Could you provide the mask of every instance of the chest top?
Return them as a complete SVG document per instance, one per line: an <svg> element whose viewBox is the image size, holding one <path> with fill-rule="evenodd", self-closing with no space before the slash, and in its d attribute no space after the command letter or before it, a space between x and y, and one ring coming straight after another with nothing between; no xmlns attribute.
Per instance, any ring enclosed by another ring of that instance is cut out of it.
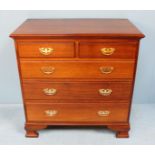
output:
<svg viewBox="0 0 155 155"><path fill-rule="evenodd" d="M99 37L122 38L143 38L144 36L129 20L125 19L28 19L14 32L13 32L10 36L14 38L33 37L47 37L45 38L52 37L81 37Z"/></svg>

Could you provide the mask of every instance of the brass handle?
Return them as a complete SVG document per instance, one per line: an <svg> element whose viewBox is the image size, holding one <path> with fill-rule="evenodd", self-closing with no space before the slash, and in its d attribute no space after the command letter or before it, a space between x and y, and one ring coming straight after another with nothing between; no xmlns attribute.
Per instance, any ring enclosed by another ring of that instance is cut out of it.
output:
<svg viewBox="0 0 155 155"><path fill-rule="evenodd" d="M42 47L44 48L39 48L40 53L47 56L48 55L49 55L55 50L52 48L46 48Z"/></svg>
<svg viewBox="0 0 155 155"><path fill-rule="evenodd" d="M47 66L43 67L41 67L41 71L45 74L52 74L54 72L55 68L50 66L45 67Z"/></svg>
<svg viewBox="0 0 155 155"><path fill-rule="evenodd" d="M47 110L46 109L45 114L50 117L54 116L59 112L56 110Z"/></svg>
<svg viewBox="0 0 155 155"><path fill-rule="evenodd" d="M104 55L112 55L116 49L114 48L101 48L101 53Z"/></svg>
<svg viewBox="0 0 155 155"><path fill-rule="evenodd" d="M114 67L100 67L100 69L101 73L105 74L109 74L112 73L113 69L114 71Z"/></svg>
<svg viewBox="0 0 155 155"><path fill-rule="evenodd" d="M107 96L111 95L112 91L112 89L99 89L99 94L103 96Z"/></svg>
<svg viewBox="0 0 155 155"><path fill-rule="evenodd" d="M51 96L56 94L57 90L53 88L47 88L43 89L44 94L47 95Z"/></svg>
<svg viewBox="0 0 155 155"><path fill-rule="evenodd" d="M110 111L106 110L101 111L103 110L101 110L97 112L99 116L108 116L110 113Z"/></svg>

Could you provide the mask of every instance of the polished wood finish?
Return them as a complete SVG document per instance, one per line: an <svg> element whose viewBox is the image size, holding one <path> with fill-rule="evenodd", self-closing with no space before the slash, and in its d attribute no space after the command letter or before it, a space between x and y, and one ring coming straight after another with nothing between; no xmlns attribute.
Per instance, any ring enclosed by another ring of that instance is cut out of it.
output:
<svg viewBox="0 0 155 155"><path fill-rule="evenodd" d="M42 42L38 41L36 42L30 41L23 41L25 42L20 42L18 43L19 55L21 57L29 58L34 57L34 58L39 57L50 58L48 57L53 58L59 58L59 57L61 58L65 57L67 58L72 57L70 58L74 57L75 53L74 48L74 42L61 42L45 41L40 41ZM54 50L50 53L52 54L46 55L42 54L39 49L41 48L51 48Z"/></svg>
<svg viewBox="0 0 155 155"><path fill-rule="evenodd" d="M135 45L137 44L134 42L123 43L121 42L114 42L109 43L105 42L100 41L102 42L80 42L79 47L79 57L84 58L105 58L110 59L108 58L129 59L134 59L136 57L136 53L137 49ZM104 48L114 48L115 51L110 55L104 55L101 50Z"/></svg>
<svg viewBox="0 0 155 155"><path fill-rule="evenodd" d="M14 32L10 35L15 41L16 52L24 105L26 121L25 125L26 135L28 137L38 137L38 131L46 128L50 125L81 126L104 126L116 132L116 137L121 138L125 138L129 137L130 123L129 123L131 104L134 85L139 45L139 40L145 36L127 19L30 19L25 22Z"/></svg>
<svg viewBox="0 0 155 155"><path fill-rule="evenodd" d="M141 38L145 36L128 20L126 19L75 19L29 19L20 26L15 32L11 34L11 37L18 38L24 37L22 38L33 37L37 38L40 37L48 38L55 37L63 37L67 36L67 37L71 36L75 37L79 36L94 37L98 36L105 37L109 37L113 38L113 37L117 38L121 37L132 38Z"/></svg>
<svg viewBox="0 0 155 155"><path fill-rule="evenodd" d="M75 122L73 123L80 122L90 122L88 123L99 122L103 123L112 122L123 122L127 121L128 117L128 106L130 105L124 104L118 104L116 105L112 103L96 104L84 104L80 103L76 104L65 103L61 104L55 103L57 104L52 103L50 104L46 104L46 100L44 104L37 104L27 103L27 107L28 121L31 122L60 122L58 123L65 122ZM46 114L47 109L48 110L54 110L58 112L55 115L51 116ZM108 111L109 113L110 114L104 116L98 114L99 111Z"/></svg>
<svg viewBox="0 0 155 155"><path fill-rule="evenodd" d="M23 90L25 95L25 99L44 99L49 100L56 99L75 99L75 98L79 99L83 99L90 100L90 103L92 99L105 101L110 100L127 100L127 102L130 98L131 89L132 83L130 82L91 82L91 86L89 82L45 82L46 80L42 81L44 82L37 81L35 82L25 81L23 84ZM57 90L56 94L52 95L47 95L42 91L46 88L52 88ZM100 89L111 89L112 91L112 93L110 95L106 96L101 95L99 92Z"/></svg>
<svg viewBox="0 0 155 155"><path fill-rule="evenodd" d="M25 78L48 78L52 79L53 78L80 78L101 79L108 79L112 78L119 79L132 79L133 75L134 67L134 62L133 60L129 61L118 61L108 60L94 61L96 60L90 61L91 60L83 61L85 60L76 61L72 60L68 61L46 61L48 60L42 61L36 61L28 59L29 60L21 60L21 69L22 77ZM53 73L49 74L44 74L41 68L44 67L50 67L54 67L54 69ZM101 69L100 68L102 67L113 67L113 69L111 73L107 74L102 73Z"/></svg>

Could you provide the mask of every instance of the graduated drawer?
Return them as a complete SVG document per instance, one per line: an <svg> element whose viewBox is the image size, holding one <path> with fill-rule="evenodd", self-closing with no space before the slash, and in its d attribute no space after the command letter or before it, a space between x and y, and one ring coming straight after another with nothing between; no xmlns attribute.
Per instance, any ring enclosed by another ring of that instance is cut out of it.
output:
<svg viewBox="0 0 155 155"><path fill-rule="evenodd" d="M85 61L45 61L47 60L41 61L25 60L21 60L21 69L22 77L25 78L74 78L85 78L96 79L123 78L131 78L133 77L134 65L134 61Z"/></svg>
<svg viewBox="0 0 155 155"><path fill-rule="evenodd" d="M68 99L85 99L90 100L90 102L95 99L98 100L106 101L115 100L128 100L130 99L131 85L132 87L131 82L45 82L47 81L41 82L37 82L29 80L28 80L23 83L23 87L24 95L25 99L45 99L43 100L59 99L63 100Z"/></svg>
<svg viewBox="0 0 155 155"><path fill-rule="evenodd" d="M81 42L79 45L79 57L84 58L116 58L135 59L136 57L137 45L132 43L113 43L95 42Z"/></svg>
<svg viewBox="0 0 155 155"><path fill-rule="evenodd" d="M87 104L80 103L78 104L67 104L69 103L57 104L52 103L50 104L46 104L46 100L44 104L32 104L31 102L27 102L26 106L26 110L27 116L28 121L42 122L61 123L67 123L71 122L76 123L76 122L80 123L89 122L95 123L100 122L100 123L109 122L126 122L128 118L128 113L129 105L123 104L117 104L119 105L113 104Z"/></svg>
<svg viewBox="0 0 155 155"><path fill-rule="evenodd" d="M18 44L18 48L19 56L22 57L36 57L57 58L62 57L60 58L65 58L74 57L74 42L54 42L47 41L43 42L19 42Z"/></svg>

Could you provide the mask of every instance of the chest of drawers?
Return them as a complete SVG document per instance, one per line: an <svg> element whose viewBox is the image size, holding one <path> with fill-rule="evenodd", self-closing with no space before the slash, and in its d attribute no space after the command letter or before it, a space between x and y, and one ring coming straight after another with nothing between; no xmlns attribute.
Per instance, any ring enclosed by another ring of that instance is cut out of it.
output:
<svg viewBox="0 0 155 155"><path fill-rule="evenodd" d="M133 89L134 84L139 44L140 39L145 36L129 21L125 19L29 19L22 24L17 30L10 35L15 41L16 52L24 105L26 122L25 124L26 134L27 137L38 137L38 130L44 129L50 126L58 125L87 126L104 126L116 132L116 136L120 138L128 137L128 132L130 128L129 121Z"/></svg>

